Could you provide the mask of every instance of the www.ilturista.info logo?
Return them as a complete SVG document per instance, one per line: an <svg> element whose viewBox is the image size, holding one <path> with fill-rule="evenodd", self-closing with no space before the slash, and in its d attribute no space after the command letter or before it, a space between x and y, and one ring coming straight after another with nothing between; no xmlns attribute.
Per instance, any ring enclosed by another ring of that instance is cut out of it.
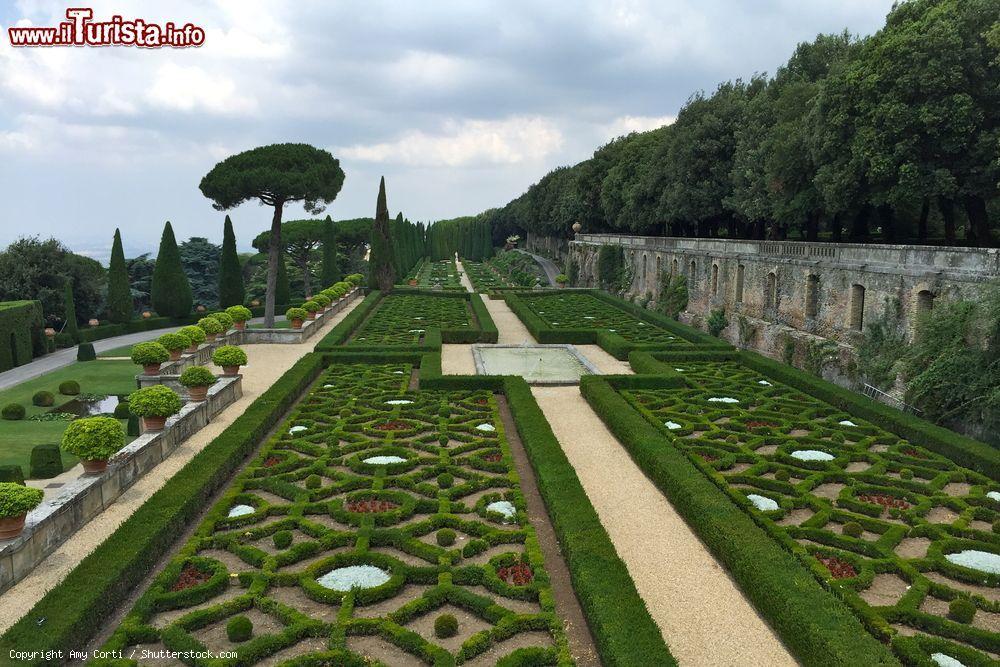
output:
<svg viewBox="0 0 1000 667"><path fill-rule="evenodd" d="M11 44L15 47L96 46L134 46L146 48L181 48L201 46L205 40L205 30L190 23L181 26L169 21L161 25L138 19L127 20L117 14L107 21L93 21L93 11L89 8L67 8L66 13L67 20L54 27L9 27L8 32Z"/></svg>

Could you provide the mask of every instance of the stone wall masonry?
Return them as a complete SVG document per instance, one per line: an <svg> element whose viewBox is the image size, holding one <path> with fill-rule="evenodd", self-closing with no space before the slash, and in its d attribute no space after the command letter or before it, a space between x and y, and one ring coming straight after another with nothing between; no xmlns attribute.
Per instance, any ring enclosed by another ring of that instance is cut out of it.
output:
<svg viewBox="0 0 1000 667"><path fill-rule="evenodd" d="M601 245L621 245L632 280L624 296L650 300L654 307L661 291L661 276L673 273L687 276L690 302L681 319L702 329L711 310L724 307L730 324L722 335L732 342L740 345L738 321L741 315L755 331L755 338L748 346L775 358L782 358L787 336L798 343L796 357L802 358L804 344L817 340L832 340L849 356L866 324L879 317L889 308L898 307L910 337L919 312L932 308L936 300L974 298L984 283L1000 277L1000 249L863 244L846 244L578 234L570 244L570 256L580 264L580 285L597 285L597 256ZM844 378L832 377L846 385Z"/></svg>
<svg viewBox="0 0 1000 667"><path fill-rule="evenodd" d="M186 403L180 413L170 418L163 431L142 434L120 451L111 461L106 471L97 475L84 475L66 483L57 496L46 500L28 515L23 533L13 540L0 540L0 594L32 571L34 567L79 529L109 506L138 479L154 468L177 448L181 443L207 424L213 417L242 396L241 376L221 377L219 382L210 388L206 402Z"/></svg>

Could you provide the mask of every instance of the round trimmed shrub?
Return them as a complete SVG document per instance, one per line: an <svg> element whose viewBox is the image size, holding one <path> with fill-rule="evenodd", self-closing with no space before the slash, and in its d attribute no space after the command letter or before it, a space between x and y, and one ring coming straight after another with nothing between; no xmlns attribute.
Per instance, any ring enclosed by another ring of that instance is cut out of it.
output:
<svg viewBox="0 0 1000 667"><path fill-rule="evenodd" d="M42 501L44 494L41 490L26 486L13 482L0 482L0 518L13 518L26 514L39 505Z"/></svg>
<svg viewBox="0 0 1000 667"><path fill-rule="evenodd" d="M439 638L447 638L455 636L458 631L458 622L456 617L451 614L442 614L435 619L434 626L435 636Z"/></svg>
<svg viewBox="0 0 1000 667"><path fill-rule="evenodd" d="M446 472L438 475L437 480L438 486L443 489L449 488L453 485L454 479L452 474Z"/></svg>
<svg viewBox="0 0 1000 667"><path fill-rule="evenodd" d="M231 345L225 345L216 349L212 355L212 360L214 364L221 367L238 366L246 365L248 360L246 353L240 347Z"/></svg>
<svg viewBox="0 0 1000 667"><path fill-rule="evenodd" d="M50 407L54 405L55 400L54 396L51 392L44 390L40 390L33 395L32 400L32 404L37 407Z"/></svg>
<svg viewBox="0 0 1000 667"><path fill-rule="evenodd" d="M165 348L169 352L181 351L187 348L191 345L191 338L182 332L172 332L161 335L156 341Z"/></svg>
<svg viewBox="0 0 1000 667"><path fill-rule="evenodd" d="M154 385L134 391L129 397L129 408L131 413L140 417L169 417L180 411L183 405L178 395L171 389L164 385Z"/></svg>
<svg viewBox="0 0 1000 667"><path fill-rule="evenodd" d="M245 642L251 638L253 630L253 626L251 621L247 616L241 615L230 618L226 625L226 633L229 640L234 643Z"/></svg>
<svg viewBox="0 0 1000 667"><path fill-rule="evenodd" d="M439 530L436 534L436 539L438 546L447 547L454 545L457 536L455 531L451 529L446 528Z"/></svg>
<svg viewBox="0 0 1000 667"><path fill-rule="evenodd" d="M162 344L152 341L150 342L144 342L133 346L131 350L131 360L138 365L150 365L161 364L169 360L170 355L167 349Z"/></svg>
<svg viewBox="0 0 1000 667"><path fill-rule="evenodd" d="M125 432L120 422L112 417L91 417L73 420L64 432L62 440L62 449L84 460L107 460L125 445Z"/></svg>
<svg viewBox="0 0 1000 667"><path fill-rule="evenodd" d="M89 343L80 343L78 347L77 356L77 361L85 362L96 360L97 356L93 344L88 342Z"/></svg>
<svg viewBox="0 0 1000 667"><path fill-rule="evenodd" d="M315 489L320 488L322 482L322 478L317 474L310 474L305 480L305 487L308 489Z"/></svg>
<svg viewBox="0 0 1000 667"><path fill-rule="evenodd" d="M293 540L293 535L291 531L287 530L280 530L273 535L272 537L274 545L277 549L285 549L289 547Z"/></svg>
<svg viewBox="0 0 1000 667"><path fill-rule="evenodd" d="M200 366L193 366L185 369L179 377L179 382L182 386L189 387L207 387L215 384L218 380L216 377L208 368Z"/></svg>
<svg viewBox="0 0 1000 667"><path fill-rule="evenodd" d="M217 335L223 332L222 324L218 320L211 317L205 317L198 321L197 326L201 329L208 335Z"/></svg>
<svg viewBox="0 0 1000 667"><path fill-rule="evenodd" d="M450 439L447 435L443 435L439 437L439 444L443 447L447 446ZM444 415L449 417L450 413L449 411L449 415Z"/></svg>
<svg viewBox="0 0 1000 667"><path fill-rule="evenodd" d="M37 479L48 479L56 476L64 472L64 468L59 445L51 444L37 445L31 449L29 463L30 477Z"/></svg>
<svg viewBox="0 0 1000 667"><path fill-rule="evenodd" d="M235 305L226 308L225 313L231 318L233 322L244 322L252 318L253 315L251 310L241 305Z"/></svg>
<svg viewBox="0 0 1000 667"><path fill-rule="evenodd" d="M907 468L904 468L899 471L900 478L904 480L911 480L913 477L913 471Z"/></svg>
<svg viewBox="0 0 1000 667"><path fill-rule="evenodd" d="M75 396L80 394L80 386L78 382L73 380L68 380L61 383L58 388L59 394L70 396Z"/></svg>
<svg viewBox="0 0 1000 667"><path fill-rule="evenodd" d="M219 322L222 327L223 332L228 331L232 327L234 320L227 312L217 312L208 316Z"/></svg>
<svg viewBox="0 0 1000 667"><path fill-rule="evenodd" d="M0 468L0 482L8 482L23 485L24 481L23 470L19 465L2 465Z"/></svg>
<svg viewBox="0 0 1000 667"><path fill-rule="evenodd" d="M961 623L966 624L970 623L975 615L977 608L975 604L969 598L956 598L949 603L948 617L952 620Z"/></svg>
<svg viewBox="0 0 1000 667"><path fill-rule="evenodd" d="M308 313L305 309L296 307L292 307L287 310L285 314L286 318L290 321L295 320L304 320L308 317Z"/></svg>
<svg viewBox="0 0 1000 667"><path fill-rule="evenodd" d="M313 296L312 301L316 302L322 308L329 306L332 300L327 296L321 293Z"/></svg>
<svg viewBox="0 0 1000 667"><path fill-rule="evenodd" d="M774 476L776 480L780 481L785 482L789 481L790 477L790 472L786 469L782 468L777 470Z"/></svg>
<svg viewBox="0 0 1000 667"><path fill-rule="evenodd" d="M302 304L302 308L306 310L309 313L315 313L321 309L320 304L313 300L308 300Z"/></svg>
<svg viewBox="0 0 1000 667"><path fill-rule="evenodd" d="M199 345L206 340L206 334L200 327L191 325L180 328L179 332L187 336L191 340L191 344L195 345Z"/></svg>
<svg viewBox="0 0 1000 667"><path fill-rule="evenodd" d="M25 407L18 403L11 403L4 406L0 414L4 420L12 420L10 421L22 420L25 416L26 412Z"/></svg>
<svg viewBox="0 0 1000 667"><path fill-rule="evenodd" d="M844 524L842 528L842 533L847 536L855 538L860 538L864 531L863 527L860 523L851 521Z"/></svg>
<svg viewBox="0 0 1000 667"><path fill-rule="evenodd" d="M117 419L128 419L130 415L129 406L127 400L119 400L119 402L116 406L113 412L113 416Z"/></svg>

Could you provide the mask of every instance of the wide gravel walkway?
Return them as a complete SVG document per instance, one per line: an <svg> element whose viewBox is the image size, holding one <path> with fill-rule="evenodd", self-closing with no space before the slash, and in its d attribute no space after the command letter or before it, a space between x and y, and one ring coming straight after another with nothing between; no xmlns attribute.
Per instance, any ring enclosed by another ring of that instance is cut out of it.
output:
<svg viewBox="0 0 1000 667"><path fill-rule="evenodd" d="M57 584L85 557L104 541L155 492L193 457L244 412L248 406L304 355L311 351L322 335L345 317L361 300L357 299L345 309L336 315L303 344L256 344L243 346L249 358L249 364L243 367L242 397L216 416L210 423L184 442L166 459L140 479L131 487L109 508L89 522L35 568L31 574L3 593L0 609L0 632L5 631L32 608L41 596Z"/></svg>

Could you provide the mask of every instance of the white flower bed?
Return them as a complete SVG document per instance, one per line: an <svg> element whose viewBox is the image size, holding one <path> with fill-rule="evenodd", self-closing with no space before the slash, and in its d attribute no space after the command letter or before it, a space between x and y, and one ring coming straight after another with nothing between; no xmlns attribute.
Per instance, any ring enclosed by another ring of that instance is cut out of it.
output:
<svg viewBox="0 0 1000 667"><path fill-rule="evenodd" d="M405 374L403 371L394 371L394 374L402 375Z"/></svg>
<svg viewBox="0 0 1000 667"><path fill-rule="evenodd" d="M1000 574L1000 555L983 551L971 549L945 555L946 560L954 564L992 574Z"/></svg>
<svg viewBox="0 0 1000 667"><path fill-rule="evenodd" d="M759 379L758 384L762 386L774 386L769 381L765 380L760 380Z"/></svg>
<svg viewBox="0 0 1000 667"><path fill-rule="evenodd" d="M495 512L500 514L509 519L516 515L516 509L512 503L506 500L491 502L486 507L487 512Z"/></svg>
<svg viewBox="0 0 1000 667"><path fill-rule="evenodd" d="M354 565L335 569L317 579L318 584L329 589L342 592L348 592L354 589L362 589L373 588L384 584L390 580L390 574L372 565Z"/></svg>
<svg viewBox="0 0 1000 667"><path fill-rule="evenodd" d="M780 509L778 503L772 499L756 494L748 494L746 497L756 508L762 511L772 511Z"/></svg>
<svg viewBox="0 0 1000 667"><path fill-rule="evenodd" d="M406 405L414 403L412 400L402 399L396 399L387 401L386 402L387 405Z"/></svg>
<svg viewBox="0 0 1000 667"><path fill-rule="evenodd" d="M966 667L963 663L952 657L942 653L936 652L931 655L931 660L941 667Z"/></svg>
<svg viewBox="0 0 1000 667"><path fill-rule="evenodd" d="M842 426L856 427L858 425L857 424L849 420L842 420L837 423Z"/></svg>
<svg viewBox="0 0 1000 667"><path fill-rule="evenodd" d="M739 403L738 399L730 397L710 397L707 402L714 402L730 404Z"/></svg>
<svg viewBox="0 0 1000 667"><path fill-rule="evenodd" d="M834 460L835 457L829 453L818 450L799 450L790 454L791 457L803 461L827 461Z"/></svg>
<svg viewBox="0 0 1000 667"><path fill-rule="evenodd" d="M288 433L293 434L301 432L308 430L308 427L300 425L299 425L290 428Z"/></svg>
<svg viewBox="0 0 1000 667"><path fill-rule="evenodd" d="M675 368L673 369L677 372L684 372L684 369L682 368Z"/></svg>
<svg viewBox="0 0 1000 667"><path fill-rule="evenodd" d="M233 518L252 514L256 511L254 507L244 504L240 504L232 507L227 514L228 518Z"/></svg>
<svg viewBox="0 0 1000 667"><path fill-rule="evenodd" d="M393 455L381 455L377 456L374 456L363 459L363 463L374 465L387 465L389 464L405 462L405 458Z"/></svg>
<svg viewBox="0 0 1000 667"><path fill-rule="evenodd" d="M672 421L668 421L663 424L669 429L672 430L682 429L682 425Z"/></svg>
<svg viewBox="0 0 1000 667"><path fill-rule="evenodd" d="M484 432L496 432L496 428L492 424L484 423L474 427L478 430Z"/></svg>
<svg viewBox="0 0 1000 667"><path fill-rule="evenodd" d="M422 333L426 331L423 329L412 329L408 331L410 332L408 333Z"/></svg>
<svg viewBox="0 0 1000 667"><path fill-rule="evenodd" d="M1000 502L1000 492L996 491L991 491L986 493L986 496L991 499L995 501Z"/></svg>

